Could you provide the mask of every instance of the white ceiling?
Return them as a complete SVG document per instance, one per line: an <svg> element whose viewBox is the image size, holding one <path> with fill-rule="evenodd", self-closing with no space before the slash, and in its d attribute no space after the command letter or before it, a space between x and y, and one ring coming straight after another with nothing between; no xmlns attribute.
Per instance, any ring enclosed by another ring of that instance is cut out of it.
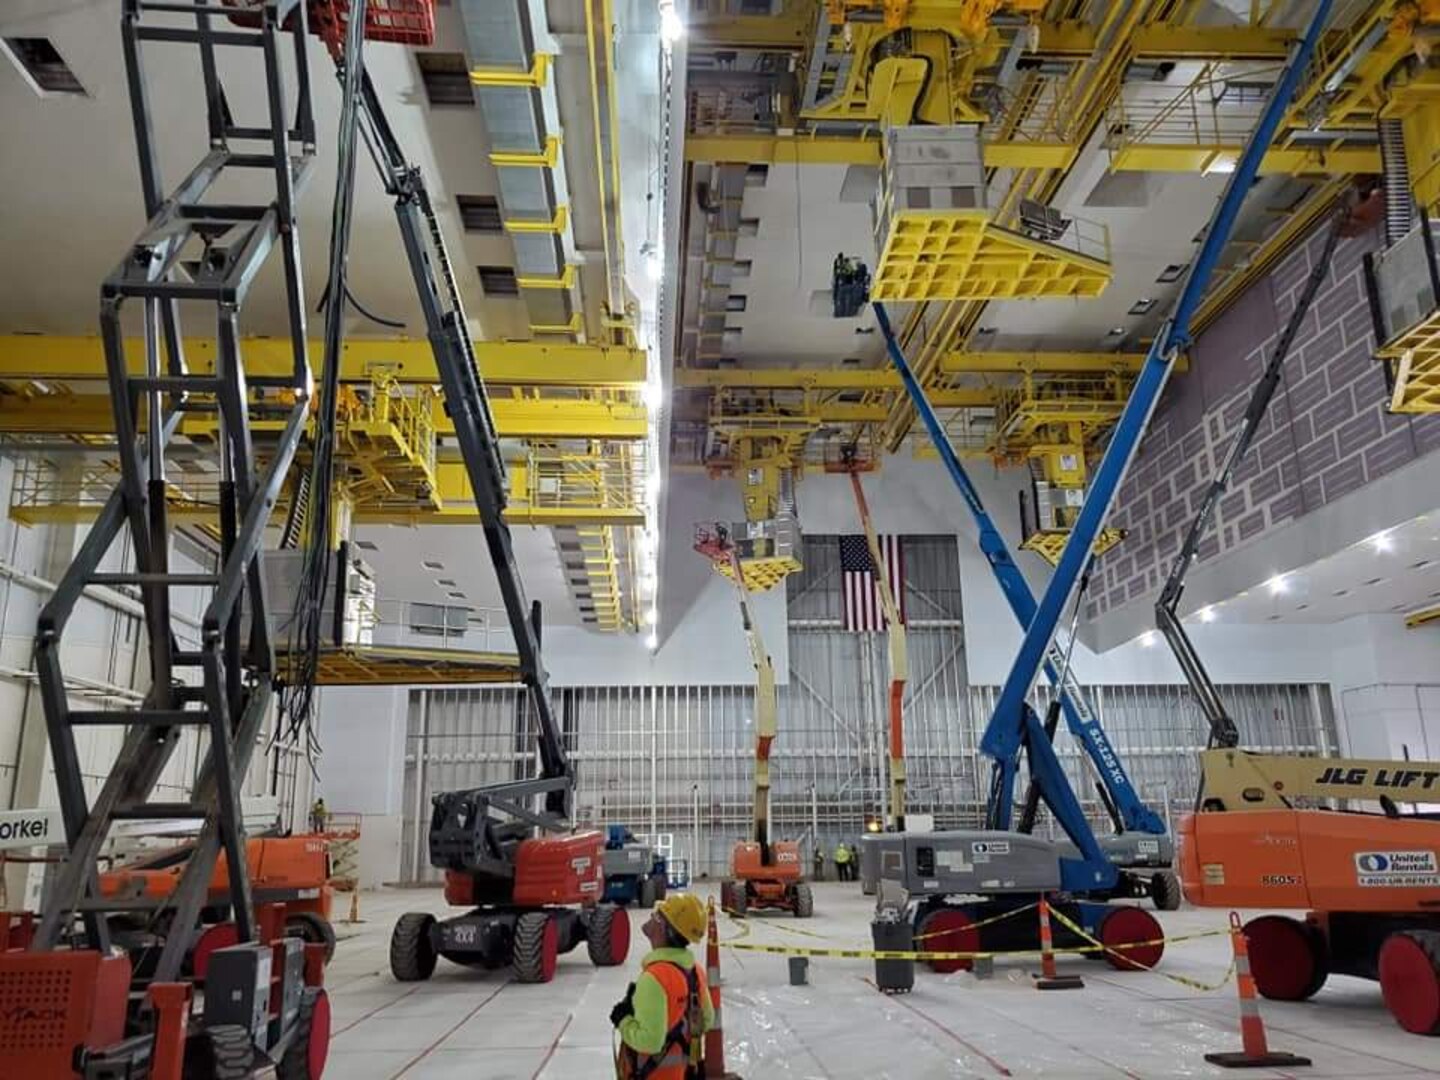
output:
<svg viewBox="0 0 1440 1080"><path fill-rule="evenodd" d="M37 96L10 62L0 61L0 181L7 205L0 219L0 249L24 255L0 263L0 332L96 333L99 282L115 267L144 223L120 39L118 5L104 2L55 4L46 0L7 0L0 15L0 36L48 36L87 91L87 97ZM480 112L473 108L429 108L410 51L397 45L368 45L365 61L404 149L422 169L438 205L476 336L502 337L523 334L526 322L520 301L483 301L474 265L512 261L508 238L461 234L452 203L457 177L467 195L495 191ZM375 313L406 321L409 336L424 335L390 202L362 155L356 186L354 227L349 268L353 293ZM172 185L197 162L207 146L202 85L194 46L147 43L145 54L164 183ZM317 168L299 206L305 280L314 333L320 329L313 312L325 280L339 95L332 63L319 39L311 37L309 55L320 144ZM219 55L228 99L237 117L261 117L263 98L256 50L221 49ZM274 335L287 331L277 258L266 266L242 312L243 332ZM453 7L440 7L437 49L460 49L458 15ZM352 317L347 330L359 336L389 336L396 333ZM247 191L237 184L216 197L266 196L263 181Z"/></svg>
<svg viewBox="0 0 1440 1080"><path fill-rule="evenodd" d="M1440 511L1430 511L1374 537L1349 546L1330 556L1284 574L1277 589L1270 578L1211 608L1216 622L1261 623L1333 623L1360 614L1404 613L1440 604ZM1201 618L1197 612L1188 617L1191 622Z"/></svg>

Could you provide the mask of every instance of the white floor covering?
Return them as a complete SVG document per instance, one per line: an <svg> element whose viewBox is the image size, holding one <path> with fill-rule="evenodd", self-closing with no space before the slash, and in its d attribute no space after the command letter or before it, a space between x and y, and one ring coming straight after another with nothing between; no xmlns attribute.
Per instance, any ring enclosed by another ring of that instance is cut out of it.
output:
<svg viewBox="0 0 1440 1080"><path fill-rule="evenodd" d="M1235 982L1207 994L1180 986L1155 973L1120 972L1080 958L1061 958L1062 973L1078 972L1087 984L1080 992L1040 992L1031 987L1032 962L999 962L991 979L981 980L966 972L941 977L921 968L912 995L883 997L867 981L874 969L868 960L812 959L808 987L791 988L783 956L725 951L722 955L727 1066L747 1080L920 1080L955 1077L1145 1078L1219 1076L1350 1078L1380 1080L1440 1075L1440 1038L1413 1037L1397 1027L1384 1008L1377 984L1337 976L1309 1003L1261 1002L1271 1047L1312 1057L1313 1067L1288 1071L1257 1069L1232 1072L1205 1064L1203 1053L1240 1047ZM328 976L335 1020L327 1078L349 1080L603 1080L613 1075L609 1010L636 971L643 946L637 930L626 966L595 970L582 949L561 957L555 981L546 985L515 985L506 973L463 969L442 959L432 980L421 984L397 984L388 971L388 941L394 919L405 910L446 911L438 889L362 893L360 925L337 925L342 940ZM865 948L872 902L853 884L817 884L815 918L805 923L779 913L751 917L748 942ZM1162 962L1161 969L1207 983L1220 979L1230 962L1229 941L1222 936L1173 945ZM1225 926L1224 911L1185 909L1160 915L1168 933L1180 934ZM721 939L736 935L736 925L722 918ZM822 936L824 943L788 931L793 927Z"/></svg>

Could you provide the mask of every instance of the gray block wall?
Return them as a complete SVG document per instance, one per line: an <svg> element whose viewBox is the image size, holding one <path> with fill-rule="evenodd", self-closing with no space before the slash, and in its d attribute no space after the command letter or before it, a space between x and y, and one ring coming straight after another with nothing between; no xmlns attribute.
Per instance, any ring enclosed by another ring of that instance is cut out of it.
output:
<svg viewBox="0 0 1440 1080"><path fill-rule="evenodd" d="M1440 449L1440 416L1408 417L1389 414L1382 364L1373 359L1375 343L1364 287L1362 256L1380 243L1377 232L1340 242L1329 274L1306 317L1284 369L1281 385L1200 549L1199 562L1213 560L1264 537L1276 527L1332 503L1405 464ZM1189 372L1173 376L1116 503L1110 523L1129 531L1126 540L1101 559L1085 613L1092 620L1133 603L1153 604L1203 492L1226 453L1256 381L1316 259L1324 248L1324 224L1204 332L1191 350Z"/></svg>

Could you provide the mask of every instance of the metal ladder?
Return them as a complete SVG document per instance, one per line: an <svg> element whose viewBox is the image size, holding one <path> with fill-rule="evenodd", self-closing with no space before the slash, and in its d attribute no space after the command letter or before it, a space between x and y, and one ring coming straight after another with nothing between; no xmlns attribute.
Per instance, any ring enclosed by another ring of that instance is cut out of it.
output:
<svg viewBox="0 0 1440 1080"><path fill-rule="evenodd" d="M122 477L38 620L35 661L69 850L52 888L32 949L52 949L71 936L79 915L88 948L110 949L109 914L143 911L168 916L168 933L153 978L166 982L178 977L220 853L226 852L233 914L241 942L255 940L255 917L247 867L239 791L271 705L275 658L265 594L262 552L265 530L304 430L311 391L295 203L313 169L315 146L303 0L263 0L230 22L221 8L198 2L123 0L121 36L148 224L103 287L100 317ZM136 711L73 709L67 697L61 658L66 624L84 590L95 585L137 590L144 609L151 688ZM177 572L170 567L166 461L185 413L218 414L220 551L216 572ZM163 189L142 57L151 41L198 46L209 129L209 151L168 196ZM161 901L101 897L96 864L112 825L120 820L203 819L193 853L171 897ZM247 377L240 351L239 311L261 267L278 247L282 262L293 366L284 376ZM262 56L268 117L261 127L236 122L219 79L216 53L223 49ZM207 752L188 802L153 802L150 797L185 728L194 726L209 734ZM86 794L76 732L99 724L125 728L122 748L94 800ZM181 307L213 317L218 348L213 373L192 373L181 351ZM177 589L209 590L197 650L181 650L172 631L171 606ZM237 171L273 179L273 199L257 203L203 201L219 180ZM121 335L121 308L132 298L144 306L143 358L133 363ZM251 420L284 416L280 439L266 445L264 469L256 465ZM133 547L135 570L101 571L100 564L126 531ZM201 673L198 686L177 678L187 670ZM287 80L284 52L293 52Z"/></svg>

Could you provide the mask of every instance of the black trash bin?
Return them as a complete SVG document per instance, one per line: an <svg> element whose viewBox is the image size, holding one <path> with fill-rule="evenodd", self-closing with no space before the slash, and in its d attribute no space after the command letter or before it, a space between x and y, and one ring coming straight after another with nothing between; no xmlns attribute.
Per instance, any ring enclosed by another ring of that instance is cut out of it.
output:
<svg viewBox="0 0 1440 1080"><path fill-rule="evenodd" d="M873 942L875 951L890 951L909 952L914 950L913 930L910 922L902 914L897 918L880 915L871 924ZM909 993L913 988L916 962L912 959L877 959L875 961L875 979L877 987L885 994Z"/></svg>

